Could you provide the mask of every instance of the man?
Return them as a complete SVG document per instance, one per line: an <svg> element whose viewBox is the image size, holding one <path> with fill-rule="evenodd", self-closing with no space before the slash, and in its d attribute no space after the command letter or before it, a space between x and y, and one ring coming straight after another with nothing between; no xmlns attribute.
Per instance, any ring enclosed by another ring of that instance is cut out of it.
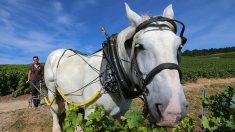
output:
<svg viewBox="0 0 235 132"><path fill-rule="evenodd" d="M34 64L33 64L29 67L28 76L28 80L25 82L28 83L30 82L30 88L32 96L32 100L33 100L34 107L38 107L38 106L40 103L40 99L38 99L38 95L39 91L36 89L39 88L40 82L41 81L43 81L43 75L44 71L43 70L43 66L39 63L39 59L38 56L34 56L33 58ZM37 88L34 87L36 86Z"/></svg>

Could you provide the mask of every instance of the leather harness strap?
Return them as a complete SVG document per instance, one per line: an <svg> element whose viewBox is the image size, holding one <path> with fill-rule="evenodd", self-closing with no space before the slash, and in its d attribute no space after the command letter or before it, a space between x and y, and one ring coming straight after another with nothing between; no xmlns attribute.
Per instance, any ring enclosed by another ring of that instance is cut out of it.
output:
<svg viewBox="0 0 235 132"><path fill-rule="evenodd" d="M157 17L153 17L148 20L145 21L139 25L136 29L134 34L135 34L141 30L145 28L146 28L146 26L154 22L161 21L166 21L170 23L172 26L173 24L174 29L174 33L178 32L177 31L177 27L175 23L173 22L175 21L171 21L173 20L165 17L159 16ZM152 24L155 25L159 26L159 24Z"/></svg>
<svg viewBox="0 0 235 132"><path fill-rule="evenodd" d="M144 80L144 85L146 85L150 83L156 74L160 73L162 70L167 69L174 69L178 70L179 74L180 80L182 80L182 73L178 65L174 63L163 63L161 64L156 67L151 71L149 73Z"/></svg>

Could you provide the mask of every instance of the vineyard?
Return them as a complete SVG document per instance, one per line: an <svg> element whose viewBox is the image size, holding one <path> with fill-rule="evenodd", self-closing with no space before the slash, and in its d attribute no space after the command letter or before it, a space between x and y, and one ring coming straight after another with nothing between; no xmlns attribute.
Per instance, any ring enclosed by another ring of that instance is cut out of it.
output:
<svg viewBox="0 0 235 132"><path fill-rule="evenodd" d="M19 95L21 95L26 93L29 91L28 87L25 83L27 79L27 72L29 65L0 65L0 96L11 94L15 97Z"/></svg>
<svg viewBox="0 0 235 132"><path fill-rule="evenodd" d="M235 75L235 52L228 52L230 53L225 53L215 54L207 56L201 56L195 57L183 56L182 59L181 65L181 69L183 73L183 81L194 81L198 79L199 78L223 78L234 77Z"/></svg>
<svg viewBox="0 0 235 132"><path fill-rule="evenodd" d="M235 77L235 52L226 52L228 53L211 54L213 55L203 56L192 57L188 56L182 56L181 60L182 60L180 65L183 73L183 83L190 81L195 81L199 78L222 78ZM24 94L28 92L29 92L28 86L25 82L27 79L27 74L29 66L30 65L0 65L0 96L11 94L14 97Z"/></svg>
<svg viewBox="0 0 235 132"><path fill-rule="evenodd" d="M207 112L207 116L202 119L199 119L200 113L201 103L198 95L195 99L195 94L197 94L197 89L189 89L194 86L190 86L186 91L186 96L190 103L188 110L188 115L174 131L189 131L200 130L200 126L204 126L207 130L212 131L219 131L223 130L230 131L230 129L234 130L235 117L234 116L234 109L232 112L229 106L229 102L231 102L232 95L229 93L235 93L230 91L226 91L223 93L215 96L211 96L202 101L204 101L205 106L208 110ZM72 106L67 112L66 120L67 124L64 124L64 131L71 131L71 125L74 130L77 123L88 131L108 129L113 130L118 130L122 131L126 130L131 131L172 131L172 129L160 128L154 126L143 120L143 116L138 109L132 108L119 120L122 122L118 122L106 113L104 117L99 115L104 112L102 107L97 107L97 111L91 115L90 120L82 121L82 115L73 115L78 113L76 111ZM183 83L193 82L201 78L226 78L235 77L235 52L228 52L226 53L211 54L207 56L182 56L182 60L180 64L183 75ZM0 65L0 96L7 95L11 94L14 97L24 94L29 92L28 86L25 82L27 79L27 75L28 69L30 65ZM26 125L21 125L28 122L28 120L24 121L25 118L21 117L18 121L9 128L19 130L24 129L31 126L30 124ZM218 92L218 91L222 92L223 87L232 86L234 90L234 83L227 85L221 84L221 86L211 85L206 86L205 88L212 87L210 90ZM51 128L51 118L48 117L48 121L47 124L50 124L46 129L50 130ZM29 116L29 112L25 112L22 109L21 116ZM139 102L133 101L139 104L132 104L135 106L140 107ZM113 127L107 128L108 124L112 124ZM30 109L26 109L32 113L41 111L30 111ZM224 112L220 113L222 107ZM45 120L41 120L42 125ZM99 123L95 123L98 119ZM134 112L135 117L132 117ZM47 116L50 115L48 111ZM230 80L229 78L224 80ZM47 109L41 109L43 110L49 110ZM42 127L44 130L44 125ZM226 116L231 115L233 116Z"/></svg>
<svg viewBox="0 0 235 132"><path fill-rule="evenodd" d="M150 124L148 120L144 116L142 112L133 105L118 121L111 116L105 110L102 106L97 105L92 107L96 110L89 115L87 120L83 119L83 115L80 113L78 113L78 109L74 106L70 105L68 110L66 112L65 122L63 127L65 132L72 132L76 129L78 125L82 127L84 131L89 132L109 131L136 132L166 132L170 131L177 132L193 132L196 124L196 121L189 115L186 116L176 128L172 128L160 127L153 124ZM235 111L234 107L235 103L235 89L231 87L227 87L224 92L214 95L203 98L201 100L205 108L207 108L207 115L197 115L201 117L201 122L204 130L203 131L207 130L211 132L223 132L221 131L231 132L235 130Z"/></svg>

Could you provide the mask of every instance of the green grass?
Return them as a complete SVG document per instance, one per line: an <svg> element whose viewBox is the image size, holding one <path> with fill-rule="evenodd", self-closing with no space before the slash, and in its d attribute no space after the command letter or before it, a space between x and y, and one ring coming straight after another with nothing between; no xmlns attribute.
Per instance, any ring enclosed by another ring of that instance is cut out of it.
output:
<svg viewBox="0 0 235 132"><path fill-rule="evenodd" d="M235 52L231 52L227 53L223 53L217 54L209 55L209 57L213 57L226 58L234 58L235 60Z"/></svg>
<svg viewBox="0 0 235 132"><path fill-rule="evenodd" d="M198 79L199 78L221 78L234 77L235 75L235 52L230 52L228 53L218 54L206 56L191 57L187 56L183 56L182 58L181 67L183 74L183 80L186 81L193 81Z"/></svg>
<svg viewBox="0 0 235 132"><path fill-rule="evenodd" d="M5 65L0 65L0 75L2 73L6 73L4 74L9 73L17 72L20 73L18 72L26 74L28 71L30 65L22 64L23 65L17 64L18 65L10 64L3 64Z"/></svg>

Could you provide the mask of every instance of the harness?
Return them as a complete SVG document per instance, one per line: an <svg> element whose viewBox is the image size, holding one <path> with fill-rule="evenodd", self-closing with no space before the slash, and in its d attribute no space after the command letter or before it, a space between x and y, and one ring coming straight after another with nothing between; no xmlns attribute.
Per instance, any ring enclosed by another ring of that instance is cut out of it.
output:
<svg viewBox="0 0 235 132"><path fill-rule="evenodd" d="M107 39L103 44L103 53L104 55L101 66L101 71L105 71L101 73L101 83L107 91L113 92L117 92L120 89L126 99L127 98L132 99L142 95L145 97L148 93L146 86L151 82L155 75L156 75L165 69L174 69L178 71L179 73L180 80L182 80L182 73L178 64L174 63L163 63L159 65L154 68L147 74L146 78L144 78L143 74L140 70L137 63L136 58L136 51L133 56L133 58L131 54L131 58L131 69L132 73L134 76L138 81L134 81L133 78L128 77L128 76L122 64L121 63L122 60L119 58L117 46L116 39L115 39L117 35L116 34L109 37ZM187 39L183 36L185 28L184 24L178 20L166 18L166 17L159 16L157 17L153 17L148 20L145 21L138 26L137 27L134 34L133 35L128 41L132 43L134 37L137 33L143 29L150 27L169 27L168 25L164 24L158 24L157 22L162 21L160 22L165 21L170 23L174 28L173 32L177 34L177 26L175 22L176 22L182 25L182 29L180 33L181 42L181 46L178 48L177 55L178 63L180 63L180 56L181 50L184 44L186 43ZM106 71L103 70L106 69Z"/></svg>
<svg viewBox="0 0 235 132"><path fill-rule="evenodd" d="M182 27L180 34L181 41L181 45L177 51L177 56L178 64L175 63L163 63L159 65L154 68L147 74L145 79L143 74L140 70L137 63L136 59L137 53L132 51L133 55L131 53L131 62L127 61L129 63L131 63L131 71L133 75L131 79L127 74L121 62L126 60L120 59L118 52L118 46L116 40L117 34L112 35L112 36L107 38L107 40L103 42L102 47L103 45L103 56L100 71L100 81L104 89L109 92L113 93L119 96L124 96L125 98L132 99L143 95L144 98L142 100L146 102L146 95L149 93L146 87L158 73L165 69L173 69L177 70L179 74L180 80L182 80L182 73L179 66L181 53L181 50L185 43L186 43L187 39L183 36L185 28L184 24L180 21L160 16L156 16L158 17L153 17L145 21L138 26L136 28L135 32L131 38L127 41L135 45L133 42L133 39L136 34L143 29L150 27L170 27L165 24L159 24L156 22L162 22L164 21L170 23L174 28L173 32L177 34L177 27L176 23L180 24ZM83 103L81 104L77 104L78 107L88 104L95 100L100 94L99 90L95 95ZM61 90L58 87L57 90L64 99L69 103L75 104L67 99ZM50 101L46 99L47 104L50 105L54 100L54 98ZM74 55L82 54L80 52L76 53L76 51ZM67 50L66 49L60 58L61 59L64 54ZM95 68L87 63L92 69ZM138 80L134 81L133 77ZM146 106L145 109L149 109ZM60 59L57 66L58 67ZM94 69L95 71L98 69Z"/></svg>
<svg viewBox="0 0 235 132"><path fill-rule="evenodd" d="M76 103L66 97L66 96L73 95L75 94L72 94L83 89L87 87L91 84L95 82L98 78L98 77L96 78L87 84L83 86L72 92L68 93L64 93L64 91L58 86L56 86L56 90L57 90L59 95L69 104L70 104L79 108L89 104L99 97L101 94L101 90L97 90L95 94L88 99L81 103ZM99 72L96 68L92 66L87 62L85 60L81 55L86 56L97 56L93 54L97 53L103 49L100 49L96 51L92 54L90 55L82 53L82 52L71 49L66 49L62 54L59 59L58 63L57 64L57 69L59 66L60 62L62 58L65 54L67 51L71 51L75 53L74 54L69 56L68 57L68 58L73 56L76 55L80 56L80 58L86 62L94 71L98 73ZM44 100L47 106L51 106L54 101L55 101L56 93L55 93L49 89L47 90L50 90L53 94L53 95L50 101L46 96L45 94L44 96ZM80 95L75 95L78 96L82 96ZM55 112L52 108L51 109ZM100 57L99 55L98 57Z"/></svg>
<svg viewBox="0 0 235 132"><path fill-rule="evenodd" d="M115 94L119 94L121 92L125 98L133 99L134 98L138 96L143 92L139 90L134 90L135 88L134 84L130 78L127 75L121 63L121 61L118 55L117 46L116 40L117 34L114 34L105 41L103 43L103 57L101 65L101 71L100 78L101 83L105 89L107 91L111 92Z"/></svg>

